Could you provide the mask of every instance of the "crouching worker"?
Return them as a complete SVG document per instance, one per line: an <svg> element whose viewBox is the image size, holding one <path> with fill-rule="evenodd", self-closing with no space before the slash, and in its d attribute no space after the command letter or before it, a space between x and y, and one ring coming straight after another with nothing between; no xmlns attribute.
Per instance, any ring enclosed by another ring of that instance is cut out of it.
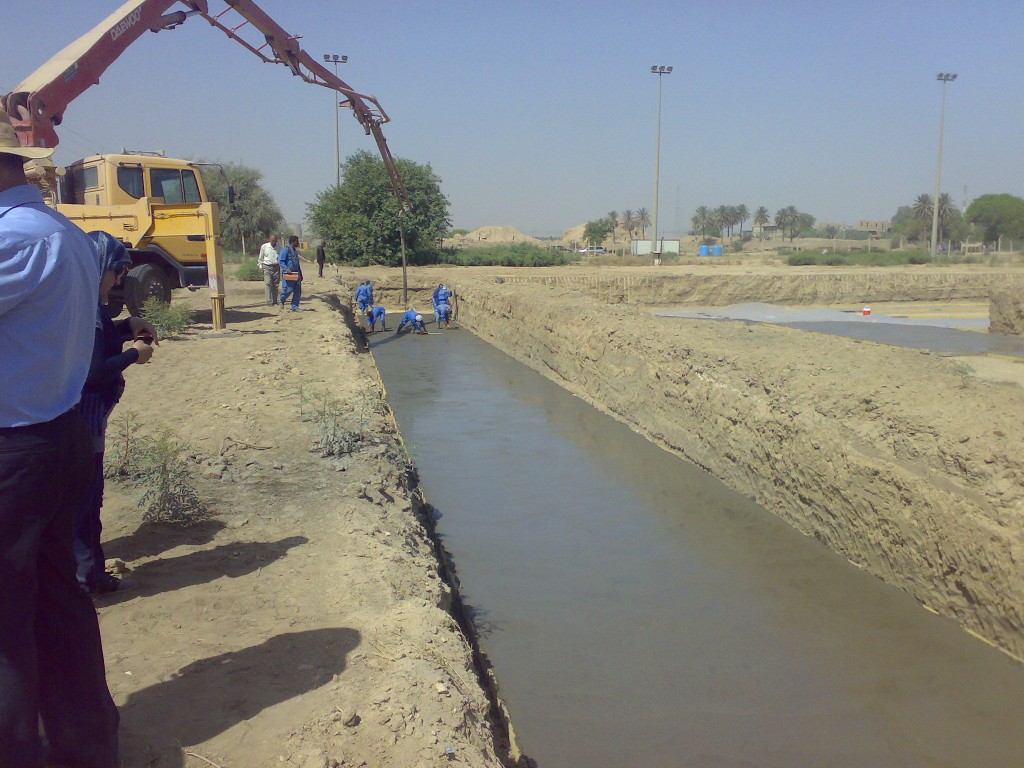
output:
<svg viewBox="0 0 1024 768"><path fill-rule="evenodd" d="M131 265L131 259L122 243L108 233L96 231L88 234L98 248L101 265L101 276L93 353L89 372L81 396L80 409L91 430L94 454L92 475L89 494L77 513L74 546L79 584L86 591L95 595L118 591L131 586L130 580L121 580L105 571L105 556L101 544L101 513L104 489L103 463L105 448L105 433L109 416L124 391L125 381L122 372L132 364L148 362L153 354L153 345L158 343L157 332L150 323L140 318L130 317L116 323L110 319L105 306L109 291L122 280ZM131 342L132 346L122 352L125 342Z"/></svg>
<svg viewBox="0 0 1024 768"><path fill-rule="evenodd" d="M396 330L396 334L400 333L407 325L420 334L427 334L427 332L422 316L414 310L407 310L404 314L400 323Z"/></svg>
<svg viewBox="0 0 1024 768"><path fill-rule="evenodd" d="M452 307L446 302L439 302L435 307L435 325L440 328L443 322L444 328L451 329L451 323Z"/></svg>
<svg viewBox="0 0 1024 768"><path fill-rule="evenodd" d="M380 321L382 331L387 331L386 324L386 312L383 306L377 305L373 305L366 308L366 315L369 331L374 332L377 321Z"/></svg>

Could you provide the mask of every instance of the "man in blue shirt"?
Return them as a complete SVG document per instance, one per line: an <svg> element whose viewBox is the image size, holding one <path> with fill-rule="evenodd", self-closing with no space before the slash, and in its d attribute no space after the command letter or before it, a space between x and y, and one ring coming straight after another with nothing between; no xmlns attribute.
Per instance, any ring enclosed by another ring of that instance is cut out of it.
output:
<svg viewBox="0 0 1024 768"><path fill-rule="evenodd" d="M396 334L400 333L407 325L420 334L427 334L426 328L421 315L414 310L407 310L404 314L400 323L396 330Z"/></svg>
<svg viewBox="0 0 1024 768"><path fill-rule="evenodd" d="M380 320L382 331L387 331L386 324L386 311L384 307L380 305L374 305L366 307L366 316L370 332L375 332L376 321Z"/></svg>
<svg viewBox="0 0 1024 768"><path fill-rule="evenodd" d="M298 312L301 291L302 275L298 248L299 238L293 234L289 239L289 244L283 248L278 258L282 274L282 290L279 303L283 307L289 296L291 296L291 312ZM293 275L293 279L288 278Z"/></svg>
<svg viewBox="0 0 1024 768"><path fill-rule="evenodd" d="M107 688L99 629L92 600L77 584L73 542L75 513L89 487L92 453L89 431L77 407L92 355L100 277L97 251L85 233L60 214L46 206L38 189L27 183L23 162L48 157L53 150L21 146L5 112L0 111L0 362L0 540L0 762L7 768L38 768L44 764L105 768L118 766L118 714ZM50 747L44 758L39 732L40 719Z"/></svg>

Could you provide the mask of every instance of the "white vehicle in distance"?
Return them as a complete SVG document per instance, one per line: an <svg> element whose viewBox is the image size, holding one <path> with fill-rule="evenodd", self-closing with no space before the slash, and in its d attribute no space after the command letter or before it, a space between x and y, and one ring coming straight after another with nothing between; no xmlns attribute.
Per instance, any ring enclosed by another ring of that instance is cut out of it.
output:
<svg viewBox="0 0 1024 768"><path fill-rule="evenodd" d="M588 247L579 249L578 253L584 254L588 254L592 255L599 254L606 254L606 249L601 246L590 246Z"/></svg>

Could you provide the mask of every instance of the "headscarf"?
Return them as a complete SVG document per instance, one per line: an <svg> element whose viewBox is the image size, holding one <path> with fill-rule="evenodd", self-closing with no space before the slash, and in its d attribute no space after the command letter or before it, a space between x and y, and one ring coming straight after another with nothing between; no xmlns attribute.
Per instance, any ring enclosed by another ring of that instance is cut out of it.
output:
<svg viewBox="0 0 1024 768"><path fill-rule="evenodd" d="M95 231L87 233L96 245L100 257L101 275L108 271L117 272L123 268L130 267L132 262L129 253L121 242L111 235L103 231Z"/></svg>

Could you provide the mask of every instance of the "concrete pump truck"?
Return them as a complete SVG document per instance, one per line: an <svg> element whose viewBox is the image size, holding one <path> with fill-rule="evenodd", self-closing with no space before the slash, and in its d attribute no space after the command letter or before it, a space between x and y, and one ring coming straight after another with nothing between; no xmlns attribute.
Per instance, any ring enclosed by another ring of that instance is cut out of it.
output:
<svg viewBox="0 0 1024 768"><path fill-rule="evenodd" d="M125 303L132 315L140 314L142 304L152 296L169 303L172 289L210 287L215 331L224 329L224 281L219 238L219 208L207 195L197 163L164 157L156 153L127 153L92 155L59 169L46 159L26 167L30 180L41 188L46 200L86 231L102 229L119 238L131 253L133 264L121 291L111 296L111 310L119 313ZM209 0L131 0L60 52L11 91L0 96L23 146L56 147L59 140L56 131L70 102L94 84L127 47L146 33L174 29L191 17L198 15L266 63L282 64L306 82L337 91L367 134L373 136L403 210L409 205L403 180L380 128L389 118L375 98L357 92L301 49L298 37L287 33L252 0L220 0L221 10L211 11Z"/></svg>

